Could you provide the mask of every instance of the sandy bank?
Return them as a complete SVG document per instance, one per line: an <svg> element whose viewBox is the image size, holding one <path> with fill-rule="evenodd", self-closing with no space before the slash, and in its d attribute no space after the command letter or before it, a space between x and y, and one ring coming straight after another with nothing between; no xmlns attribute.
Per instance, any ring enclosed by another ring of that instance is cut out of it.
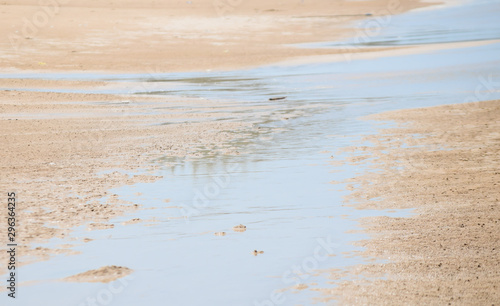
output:
<svg viewBox="0 0 500 306"><path fill-rule="evenodd" d="M499 152L500 148L500 100L478 103L453 105L391 112L371 117L370 119L395 121L403 125L399 128L382 129L378 135L366 137L375 147L360 147L355 150L366 153L366 158L375 156L375 160L368 165L376 169L384 169L381 173L370 173L352 180L353 183L360 183L362 187L354 191L349 199L350 203L360 208L394 209L413 208L416 215L410 218L398 218L380 217L363 219L362 226L373 238L359 243L367 249L363 255L372 258L386 259L388 263L357 266L346 272L354 280L337 283L338 287L324 290L328 300L337 299L343 304L435 304L494 305L500 300L500 271L498 267L500 260L500 170ZM333 273L332 278L336 279L344 273ZM356 162L362 162L363 158L357 157Z"/></svg>
<svg viewBox="0 0 500 306"><path fill-rule="evenodd" d="M217 0L182 1L125 1L53 0L42 6L35 0L12 1L6 0L0 6L0 38L0 67L3 71L22 70L45 71L115 71L140 72L202 71L240 68L272 63L301 56L333 54L345 52L341 50L295 48L289 44L339 40L343 38L374 35L378 27L386 25L392 15L427 5L411 0L332 1L325 0L303 1L239 1ZM368 13L372 21L360 30L352 28L351 21L365 19ZM370 51L360 48L348 51L353 53Z"/></svg>

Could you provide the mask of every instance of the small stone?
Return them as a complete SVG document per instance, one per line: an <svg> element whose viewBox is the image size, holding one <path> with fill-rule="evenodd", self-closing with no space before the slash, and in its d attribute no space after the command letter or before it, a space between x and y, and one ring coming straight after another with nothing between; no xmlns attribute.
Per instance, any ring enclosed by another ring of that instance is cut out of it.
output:
<svg viewBox="0 0 500 306"><path fill-rule="evenodd" d="M269 101L273 101L286 99L286 97L284 96L282 97L273 97L269 98Z"/></svg>

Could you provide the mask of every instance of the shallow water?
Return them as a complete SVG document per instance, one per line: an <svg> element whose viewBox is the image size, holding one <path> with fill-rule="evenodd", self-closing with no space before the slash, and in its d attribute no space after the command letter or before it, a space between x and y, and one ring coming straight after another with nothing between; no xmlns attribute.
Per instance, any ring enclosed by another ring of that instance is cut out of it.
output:
<svg viewBox="0 0 500 306"><path fill-rule="evenodd" d="M500 28L498 28L498 17L500 13L500 2L488 0L477 0L473 1L452 1L444 8L435 10L432 6L424 9L411 11L405 14L392 16L378 16L358 22L358 27L363 30L358 32L358 36L345 41L307 44L302 44L303 47L345 47L349 48L362 47L377 47L400 46L460 42L484 41L500 39Z"/></svg>
<svg viewBox="0 0 500 306"><path fill-rule="evenodd" d="M288 288L298 282L319 288L329 286L326 273L314 273L320 269L336 268L366 262L361 256L351 256L361 249L352 245L353 241L367 238L365 234L347 232L358 229L356 218L375 215L408 216L410 211L361 211L343 206L344 185L328 184L368 171L356 165L337 165L329 163L344 157L338 150L358 142L359 135L377 132L372 122L359 120L362 116L389 110L494 99L500 98L500 42L485 45L363 60L293 66L270 66L242 71L130 75L33 75L15 76L52 79L105 80L123 82L112 92L146 94L187 96L223 100L227 108L245 106L267 106L271 114L257 115L250 109L242 109L238 114L256 125L263 133L249 133L232 144L243 153L239 156L208 155L203 158L180 159L167 157L154 162L165 165L157 174L165 176L163 180L110 190L123 198L150 208L115 220L115 229L87 232L84 227L76 229L72 237L88 237L95 240L85 244L76 244L73 249L83 253L73 256L57 256L48 261L22 267L21 280L39 282L19 289L20 305L33 305L49 300L51 305L93 305L88 302L95 298L97 305L136 305L140 303L155 305L268 305L310 304L315 292L287 290L276 302L272 302L273 291ZM500 28L500 21L495 18L485 25L479 16L498 10L498 2L482 1L475 3L405 14L394 17L394 26L398 26L398 45L457 41L454 30L465 40L493 39ZM77 284L56 282L61 278L105 265L124 265L136 271L126 283L98 284ZM436 17L450 28L448 32L424 31L418 26ZM478 34L463 36L462 25L456 18L470 15L466 26L473 25ZM373 41L394 45L391 26L387 25L387 32ZM154 222L123 226L121 222L137 217ZM245 233L233 232L230 228L241 223L248 227ZM56 246L69 241L54 239L47 246ZM268 101L270 97L287 96L286 100ZM254 249L265 251L257 257L251 253ZM219 237L213 233L227 231L227 236ZM229 116L219 120L236 119Z"/></svg>

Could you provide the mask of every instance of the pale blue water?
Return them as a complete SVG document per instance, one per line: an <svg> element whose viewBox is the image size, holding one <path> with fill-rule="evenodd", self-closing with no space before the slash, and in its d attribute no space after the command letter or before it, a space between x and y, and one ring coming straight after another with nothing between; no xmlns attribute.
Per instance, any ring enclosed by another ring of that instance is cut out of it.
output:
<svg viewBox="0 0 500 306"><path fill-rule="evenodd" d="M401 46L456 42L484 41L500 39L500 29L498 25L498 17L500 13L500 2L488 0L476 0L472 1L463 1L460 6L460 1L454 1L455 5L440 9L433 10L432 7L421 10L417 10L400 15L374 16L358 23L359 31L357 37L345 41L324 43L302 44L301 46L308 47L347 48Z"/></svg>

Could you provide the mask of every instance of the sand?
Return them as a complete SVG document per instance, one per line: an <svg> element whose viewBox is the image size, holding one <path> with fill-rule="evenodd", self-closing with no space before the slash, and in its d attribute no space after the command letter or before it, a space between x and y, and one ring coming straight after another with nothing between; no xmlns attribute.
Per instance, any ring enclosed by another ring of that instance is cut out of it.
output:
<svg viewBox="0 0 500 306"><path fill-rule="evenodd" d="M351 182L361 184L347 199L351 205L361 209L413 209L413 215L407 218L377 217L363 219L361 225L372 238L358 244L366 248L362 255L369 259L383 259L387 262L355 266L343 272L331 271L334 287L321 290L327 298L321 301L335 301L348 305L370 304L377 305L425 304L496 305L500 299L500 204L500 100L391 112L373 116L368 119L394 121L400 124L399 128L381 129L377 135L366 137L375 147L359 147L354 151L364 153L366 157L376 157L373 161L358 158L350 162L365 164L382 172L368 174L355 178ZM349 276L351 281L338 281L339 276Z"/></svg>
<svg viewBox="0 0 500 306"><path fill-rule="evenodd" d="M219 70L252 67L302 56L343 53L347 50L336 50L295 48L290 44L324 41L332 41L350 37L369 37L390 20L389 16L432 4L411 0L335 1L328 0L288 1L199 0L195 1L184 1L174 0L164 1L144 0L97 1L85 0L46 0L51 5L41 6L37 0L4 0L0 6L0 37L5 37L0 42L0 68L2 72L24 70L44 72L49 71L163 72ZM372 22L363 30L355 29L351 21L365 19L367 14L371 14ZM368 49L355 48L348 53L368 52Z"/></svg>
<svg viewBox="0 0 500 306"><path fill-rule="evenodd" d="M95 282L108 283L116 280L131 274L133 271L128 268L120 266L106 266L98 269L92 270L87 271L67 278L64 280L71 282Z"/></svg>

